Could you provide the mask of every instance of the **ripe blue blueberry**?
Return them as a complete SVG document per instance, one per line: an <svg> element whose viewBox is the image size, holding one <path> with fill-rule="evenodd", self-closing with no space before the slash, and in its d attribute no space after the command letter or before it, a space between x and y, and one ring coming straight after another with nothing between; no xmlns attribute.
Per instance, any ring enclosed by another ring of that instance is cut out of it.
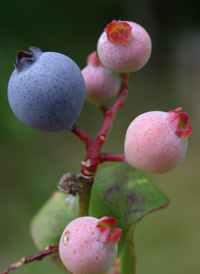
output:
<svg viewBox="0 0 200 274"><path fill-rule="evenodd" d="M43 52L38 48L34 47L30 47L30 52L23 51L19 51L14 61L15 70L13 72L10 78L8 86L8 100L12 110L18 119L26 125L37 130L52 132L63 130L71 130L75 122L79 116L83 106L85 98L85 83L81 71L74 61L62 54L55 52Z"/></svg>

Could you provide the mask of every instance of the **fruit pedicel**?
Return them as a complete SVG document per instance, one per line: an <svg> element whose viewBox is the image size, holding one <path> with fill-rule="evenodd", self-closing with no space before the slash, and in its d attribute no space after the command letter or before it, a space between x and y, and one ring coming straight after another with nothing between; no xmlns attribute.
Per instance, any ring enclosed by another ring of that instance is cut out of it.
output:
<svg viewBox="0 0 200 274"><path fill-rule="evenodd" d="M89 207L90 197L98 165L106 161L124 162L136 168L155 173L167 172L177 166L185 158L192 126L188 122L188 115L179 108L168 112L154 111L143 113L133 120L126 132L124 150L123 154L100 153L101 148L106 139L114 118L120 107L124 106L124 102L128 89L128 73L137 71L146 64L151 54L151 38L145 29L135 22L115 20L106 26L97 43L97 50L88 55L86 67L81 71L74 61L62 54L54 52L43 52L38 48L30 46L30 52L19 51L14 61L15 69L10 78L8 86L8 99L12 110L18 119L28 126L37 130L53 132L63 130L69 130L76 135L85 143L87 153L82 165L81 173L75 176L69 173L60 181L67 184L58 188L66 193L79 196L79 218L74 216L74 220L62 228L63 232L58 249L62 261L69 274L103 274L111 268L118 273L135 273L135 256L132 249L133 244L128 231L128 238L120 228L116 228L116 216L121 220L120 224L126 231L127 227L123 225L122 219L127 224L126 216L120 216L120 210L112 211L113 202L112 198L106 205L106 195L111 194L115 191L121 192L119 182L104 193L102 204L99 204L98 210L105 207L114 216L95 218L89 215ZM85 96L87 100L93 103L103 111L104 119L102 126L94 141L75 125L84 104ZM128 202L146 201L147 197L140 197L132 192L125 197L129 197ZM117 244L120 239L121 232L124 240L121 244L121 251L118 257L117 269L112 268L117 255ZM150 208L150 212L166 207L167 201L164 205L160 203L156 208ZM140 212L139 220L149 212L142 215L141 203L139 210L134 208L133 212ZM146 179L141 180L141 174L139 178L138 189ZM122 263L128 255L133 257L128 262ZM127 254L128 243L125 239L129 239L131 245ZM109 109L110 100L114 101ZM59 218L55 218L54 223L58 222ZM44 250L41 256L47 255ZM136 223L132 223L130 227L134 227ZM125 194L121 193L121 199ZM128 268L129 262L133 262ZM37 233L33 236L37 238Z"/></svg>

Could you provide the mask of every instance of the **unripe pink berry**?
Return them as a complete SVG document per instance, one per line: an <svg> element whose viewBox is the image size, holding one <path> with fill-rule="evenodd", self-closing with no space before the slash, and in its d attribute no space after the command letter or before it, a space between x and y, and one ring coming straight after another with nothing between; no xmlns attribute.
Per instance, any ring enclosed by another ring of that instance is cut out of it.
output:
<svg viewBox="0 0 200 274"><path fill-rule="evenodd" d="M129 164L136 168L156 173L163 173L172 169L182 162L185 156L187 150L188 142L187 138L190 136L192 126L188 124L188 116L185 112L177 113L183 108L177 108L177 109L169 112L155 111L147 112L142 114L132 121L126 133L125 142L125 158Z"/></svg>
<svg viewBox="0 0 200 274"><path fill-rule="evenodd" d="M66 267L69 272L73 274L102 274L106 272L113 264L115 260L117 253L117 242L119 241L121 234L121 229L115 228L116 222L115 218L104 217L99 220L99 219L92 217L81 217L72 221L65 229L61 237L59 245L59 251L61 259L63 263Z"/></svg>
<svg viewBox="0 0 200 274"><path fill-rule="evenodd" d="M84 78L86 87L86 99L91 102L97 105L103 106L105 105L119 92L121 83L119 75L104 67L101 62L97 56L97 52L95 51L90 54L87 59L87 66L82 70L82 74Z"/></svg>
<svg viewBox="0 0 200 274"><path fill-rule="evenodd" d="M145 29L137 23L126 21L115 21L115 20L108 24L98 41L97 47L97 51L100 59L103 65L108 68L116 72L123 73L133 72L138 70L144 66L147 62L151 54L151 39L149 35Z"/></svg>

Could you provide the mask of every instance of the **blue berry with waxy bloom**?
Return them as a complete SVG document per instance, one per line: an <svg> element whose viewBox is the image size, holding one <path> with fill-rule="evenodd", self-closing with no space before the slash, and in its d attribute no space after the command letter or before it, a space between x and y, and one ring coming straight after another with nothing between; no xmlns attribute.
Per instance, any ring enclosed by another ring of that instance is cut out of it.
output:
<svg viewBox="0 0 200 274"><path fill-rule="evenodd" d="M71 130L79 116L83 106L85 98L85 83L81 71L75 62L68 57L60 53L54 52L43 52L38 48L29 46L30 52L23 51L19 51L14 61L15 70L13 71L8 84L8 98L11 109L18 119L26 125L37 130L52 132L64 130Z"/></svg>

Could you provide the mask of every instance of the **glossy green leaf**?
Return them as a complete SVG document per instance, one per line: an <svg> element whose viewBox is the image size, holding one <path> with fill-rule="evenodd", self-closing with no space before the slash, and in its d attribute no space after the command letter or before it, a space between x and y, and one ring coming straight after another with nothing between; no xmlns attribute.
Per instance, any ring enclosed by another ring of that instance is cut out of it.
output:
<svg viewBox="0 0 200 274"><path fill-rule="evenodd" d="M106 216L117 218L117 227L122 228L122 235L119 244L119 255L121 263L121 273L124 274L134 273L135 263L135 256L133 239L133 235L135 226L143 217L149 213L166 207L169 203L168 198L155 186L151 182L143 173L135 169L124 163L117 163L103 170L97 174L92 190L90 206L90 215L99 218Z"/></svg>
<svg viewBox="0 0 200 274"><path fill-rule="evenodd" d="M67 195L59 191L55 191L52 195L48 201L44 205L34 217L31 224L31 234L35 244L39 250L43 250L50 245L55 245L59 244L60 238L64 230L68 223L69 223L74 219L78 217L78 199L71 195ZM47 257L51 260L51 261L60 267L65 269L57 253Z"/></svg>

